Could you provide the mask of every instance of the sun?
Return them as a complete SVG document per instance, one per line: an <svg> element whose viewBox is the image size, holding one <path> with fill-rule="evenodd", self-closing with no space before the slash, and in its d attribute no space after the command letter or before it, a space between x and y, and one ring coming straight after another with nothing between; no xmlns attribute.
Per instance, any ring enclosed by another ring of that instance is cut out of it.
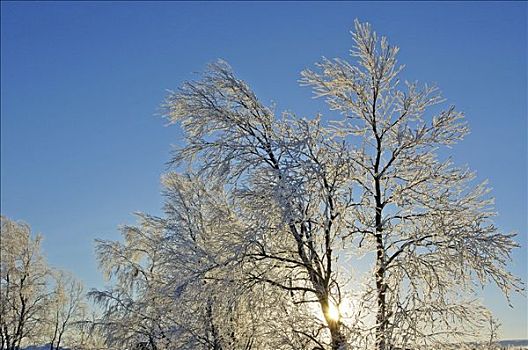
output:
<svg viewBox="0 0 528 350"><path fill-rule="evenodd" d="M354 300L347 298L340 300L342 301L338 304L331 301L328 302L328 307L324 313L327 320L331 320L335 322L342 320L344 318L349 318L354 314L355 306Z"/></svg>
<svg viewBox="0 0 528 350"><path fill-rule="evenodd" d="M327 314L328 318L329 318L334 321L338 321L339 320L341 316L340 312L339 307L334 304L335 303L330 302L328 306Z"/></svg>

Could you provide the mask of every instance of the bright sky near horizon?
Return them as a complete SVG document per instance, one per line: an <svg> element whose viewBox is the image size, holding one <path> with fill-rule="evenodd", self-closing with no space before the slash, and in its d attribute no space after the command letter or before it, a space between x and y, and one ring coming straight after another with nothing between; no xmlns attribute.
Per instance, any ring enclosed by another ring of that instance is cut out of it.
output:
<svg viewBox="0 0 528 350"><path fill-rule="evenodd" d="M503 230L519 232L517 240L523 247L513 254L512 271L527 281L527 2L521 2L245 2L17 2L1 1L1 213L9 217L29 223L35 232L43 232L45 252L50 264L73 271L89 288L102 286L104 282L98 271L93 248L95 238L118 239L117 225L134 223L133 211L160 214L162 205L159 177L165 171L171 144L181 143L181 134L177 127L165 127L166 122L159 117L159 107L169 89L174 89L218 57L227 60L238 75L249 83L264 103L276 102L278 111L288 109L304 116L312 116L320 111L329 115L321 101L311 99L311 90L298 86L299 73L323 57L347 57L351 44L350 32L354 18L372 23L375 30L401 48L399 60L406 65L402 78L436 83L447 98L466 114L472 134L451 150L454 160L477 171L480 180L489 179L499 214L496 222ZM513 295L511 308L495 288L487 288L483 294L486 303L502 321L502 338L528 338L527 298Z"/></svg>

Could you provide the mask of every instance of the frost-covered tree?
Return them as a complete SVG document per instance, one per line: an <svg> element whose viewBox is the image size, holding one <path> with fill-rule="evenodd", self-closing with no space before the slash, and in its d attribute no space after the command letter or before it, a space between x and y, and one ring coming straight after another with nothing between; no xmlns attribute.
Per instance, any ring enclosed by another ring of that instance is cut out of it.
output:
<svg viewBox="0 0 528 350"><path fill-rule="evenodd" d="M79 320L73 323L74 332L71 332L67 344L70 349L81 350L107 350L112 348L105 344L105 338L101 326L98 322L100 316L99 311L94 308L90 308L81 308L80 313L78 318Z"/></svg>
<svg viewBox="0 0 528 350"><path fill-rule="evenodd" d="M29 226L23 223L15 222L2 215L1 220L0 242L1 270L0 291L1 295L0 302L0 331L1 349L12 350L19 349L32 341L38 341L43 332L42 325L49 292L46 287L49 276L49 269L42 255L40 246L41 236L33 237Z"/></svg>
<svg viewBox="0 0 528 350"><path fill-rule="evenodd" d="M151 349L300 349L302 343L314 342L308 339L292 340L301 336L296 332L309 331L310 314L266 284L257 284L245 274L243 264L244 252L249 245L247 237L249 233L238 220L225 201L226 197L218 187L210 188L198 179L171 173L164 177L166 201L165 210L167 216L163 219L140 214L138 226L123 228L123 243L99 241L98 249L101 265L105 271L113 276L114 284L112 290L94 291L90 294L104 306L103 317L97 321L105 333L108 346L127 344L131 349L139 343Z"/></svg>
<svg viewBox="0 0 528 350"><path fill-rule="evenodd" d="M263 105L244 82L236 78L227 64L221 61L212 65L200 81L188 82L178 91L170 95L166 102L167 118L172 122L180 122L187 136L187 144L175 153L173 161L178 164L188 162L201 179L226 184L225 195L234 208L238 219L249 234L245 239L247 246L244 252L245 278L280 289L297 303L316 303L322 314L324 327L328 329L331 348L337 349L346 345L347 335L338 312L342 294L337 263L340 240L346 233L346 218L353 205L351 187L353 163L345 143L335 139L331 130L323 126L318 118L307 120L286 113L277 119L272 109Z"/></svg>
<svg viewBox="0 0 528 350"><path fill-rule="evenodd" d="M74 326L75 322L81 321L81 312L84 305L84 294L82 286L73 276L59 270L50 267L47 263L41 250L42 235L32 235L29 225L11 220L3 215L1 219L0 251L1 263L0 306L0 337L2 350L17 350L26 346L46 343L50 343L50 350L59 349L65 340L69 340L74 337L77 330Z"/></svg>
<svg viewBox="0 0 528 350"><path fill-rule="evenodd" d="M325 98L331 108L342 115L336 132L350 143L350 156L355 168L354 189L356 205L352 208L351 220L347 222L350 238L375 255L372 282L364 296L376 310L374 330L376 349L437 347L466 337L482 327L489 318L485 309L471 300L474 289L493 281L508 297L509 291L520 288L520 282L505 269L512 249L517 246L512 234L502 233L493 223L494 212L486 183L475 184L475 175L465 167L456 167L451 160L438 157L438 148L455 145L467 134L468 128L461 113L451 106L441 110L443 100L436 88L406 82L403 87L398 78L403 66L398 66L396 58L398 48L390 45L385 37L379 38L369 25L356 22L351 62L338 59L321 61L318 72L304 71L302 83L313 87L317 96Z"/></svg>
<svg viewBox="0 0 528 350"><path fill-rule="evenodd" d="M84 288L81 282L76 280L74 276L63 271L54 271L53 275L54 285L47 304L46 310L48 329L50 334L49 338L50 350L59 350L65 339L69 337L74 337L77 330L75 326L76 322L82 321L84 310L87 306L84 301L85 295Z"/></svg>
<svg viewBox="0 0 528 350"><path fill-rule="evenodd" d="M93 290L88 294L104 307L103 316L96 323L98 329L106 340L106 345L112 348L117 348L124 346L131 348L141 343L149 344L150 348L157 349L160 341L164 337L163 333L166 316L170 315L170 303L163 302L171 297L157 292L163 272L159 270L160 259L162 252L160 248L160 241L159 230L153 229L143 230L133 227L122 227L124 242L118 242L98 241L97 251L103 272L107 278L112 277L116 279L111 289L100 291Z"/></svg>

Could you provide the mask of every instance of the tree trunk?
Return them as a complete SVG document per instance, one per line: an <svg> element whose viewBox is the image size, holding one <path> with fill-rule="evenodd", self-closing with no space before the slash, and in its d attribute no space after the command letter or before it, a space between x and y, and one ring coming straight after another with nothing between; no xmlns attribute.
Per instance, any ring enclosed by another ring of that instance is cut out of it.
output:
<svg viewBox="0 0 528 350"><path fill-rule="evenodd" d="M384 253L381 234L376 237L378 246L377 250L376 269L376 276L377 302L376 329L376 350L386 350L386 297L385 295L386 291L384 257Z"/></svg>
<svg viewBox="0 0 528 350"><path fill-rule="evenodd" d="M343 350L347 349L347 346L345 337L341 330L341 324L340 320L335 320L330 317L328 313L329 307L328 296L323 296L320 300L320 304L327 324L331 335L331 350Z"/></svg>
<svg viewBox="0 0 528 350"><path fill-rule="evenodd" d="M329 321L328 324L330 330L332 342L331 345L332 350L345 350L347 347L346 340L341 330L341 325L339 321Z"/></svg>
<svg viewBox="0 0 528 350"><path fill-rule="evenodd" d="M380 162L382 151L381 138L377 136L376 129L375 131L377 143L377 154L374 169L375 174L374 178L375 192L375 219L376 259L376 270L375 274L376 286L377 309L376 322L376 331L375 350L386 350L387 345L386 342L386 295L385 295L387 287L385 279L385 248L383 240L383 215L384 203L382 198L381 183L381 177L379 172Z"/></svg>

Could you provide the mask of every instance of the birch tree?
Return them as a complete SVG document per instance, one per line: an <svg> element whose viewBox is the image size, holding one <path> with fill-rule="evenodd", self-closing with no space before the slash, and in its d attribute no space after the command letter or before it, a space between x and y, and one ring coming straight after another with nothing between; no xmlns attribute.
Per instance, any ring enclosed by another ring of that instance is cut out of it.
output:
<svg viewBox="0 0 528 350"><path fill-rule="evenodd" d="M115 281L112 287L106 290L93 290L88 294L104 308L103 316L94 323L105 339L107 346L111 348L126 346L131 349L141 343L148 344L151 349L158 349L160 340L162 340L166 315L170 315L170 303L162 303L170 297L157 292L156 288L159 284L161 273L159 269L160 257L162 253L160 249L160 232L154 228L148 228L144 225L144 230L129 226L124 226L122 230L124 242L98 241L97 250L102 270L107 278L113 277ZM165 305L169 309L162 309Z"/></svg>
<svg viewBox="0 0 528 350"><path fill-rule="evenodd" d="M47 324L49 325L50 337L50 350L59 350L65 339L64 338L73 335L76 331L75 323L82 320L83 311L86 306L84 302L84 288L81 282L75 279L72 275L62 271L55 271L53 275L54 283L55 284L46 307L47 311Z"/></svg>
<svg viewBox="0 0 528 350"><path fill-rule="evenodd" d="M347 339L340 317L334 310L338 310L341 294L335 251L339 249L339 238L345 233L344 220L353 202L350 190L351 164L346 145L333 139L332 133L322 125L319 119L307 120L286 113L277 119L272 109L262 104L243 81L235 77L226 62L220 61L211 65L200 81L188 82L179 90L169 96L166 102L167 118L172 122L180 122L187 136L187 144L175 153L173 163L190 162L193 170L208 181L222 181L230 187L226 195L238 208L239 218L254 235L247 238L251 244L244 259L252 267L247 277L255 281L269 284L292 296L299 303L316 302L322 312L325 326L329 332L331 349L346 347Z"/></svg>
<svg viewBox="0 0 528 350"><path fill-rule="evenodd" d="M316 96L325 98L331 110L339 112L343 118L338 119L339 134L351 143L351 157L356 173L354 181L357 204L351 210L352 220L348 221L349 239L376 255L371 282L365 296L375 307L375 349L436 347L463 339L480 328L489 318L485 309L471 300L474 290L491 282L496 284L506 295L522 287L520 281L506 270L512 248L517 247L513 234L501 232L493 223L493 201L485 182L476 184L475 174L465 167L455 166L451 159L437 156L439 148L456 145L469 131L462 114L452 106L443 107L444 100L435 87L406 82L402 84L398 77L403 67L396 62L398 48L390 45L385 37L379 38L369 25L356 22L351 62L339 59L321 61L316 72L309 70L303 72L302 83L313 87Z"/></svg>
<svg viewBox="0 0 528 350"><path fill-rule="evenodd" d="M76 331L74 324L81 319L81 311L84 306L84 292L81 284L71 275L57 269L51 268L47 263L41 250L42 235L32 235L29 225L1 216L1 244L0 325L1 350L17 350L26 346L49 342L50 350L59 349L65 340L70 340Z"/></svg>
<svg viewBox="0 0 528 350"><path fill-rule="evenodd" d="M143 214L139 215L139 225L123 227L124 243L99 241L98 249L102 267L114 276L115 285L111 290L90 292L92 296L103 305L105 310L103 316L98 322L106 334L108 346L127 344L130 348L143 343L148 349L306 349L311 339L292 340L300 337L300 332L309 330L309 315L268 285L255 283L246 277L242 260L249 245L248 231L237 219L220 188L207 186L196 178L170 173L164 177L166 202L165 207L165 218L157 218Z"/></svg>
<svg viewBox="0 0 528 350"><path fill-rule="evenodd" d="M1 279L0 290L1 294L0 303L0 331L1 349L12 350L17 350L32 341L38 341L44 330L40 327L44 320L44 313L49 294L46 286L49 276L49 269L45 262L40 248L41 236L33 237L29 226L23 223L15 222L2 215L1 220Z"/></svg>

